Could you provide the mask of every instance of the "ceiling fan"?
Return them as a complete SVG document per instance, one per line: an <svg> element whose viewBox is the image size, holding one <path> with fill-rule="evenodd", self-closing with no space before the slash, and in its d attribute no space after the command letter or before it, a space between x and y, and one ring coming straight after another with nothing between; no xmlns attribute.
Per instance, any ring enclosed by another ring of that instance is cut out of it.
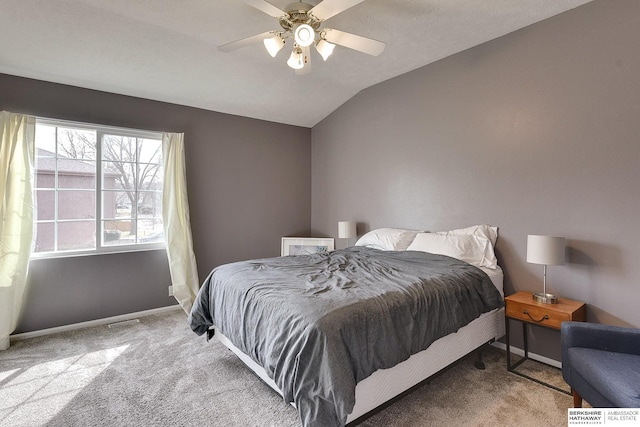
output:
<svg viewBox="0 0 640 427"><path fill-rule="evenodd" d="M292 51L287 63L298 74L306 74L310 72L310 45L314 46L325 62L332 53L336 44L374 56L381 54L385 47L385 43L372 39L334 29L321 27L324 21L365 0L323 0L315 6L302 1L290 3L282 10L264 0L243 0L244 2L269 15L278 19L281 30L269 31L219 46L219 51L228 52L263 40L267 52L273 57L283 48L287 40L292 39L293 45Z"/></svg>

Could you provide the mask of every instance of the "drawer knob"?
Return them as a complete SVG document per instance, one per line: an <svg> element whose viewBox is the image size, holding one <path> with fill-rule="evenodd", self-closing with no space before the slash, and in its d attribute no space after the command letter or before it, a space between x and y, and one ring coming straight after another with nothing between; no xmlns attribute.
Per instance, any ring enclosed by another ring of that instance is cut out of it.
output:
<svg viewBox="0 0 640 427"><path fill-rule="evenodd" d="M550 319L548 318L550 317L546 314L541 318L538 320L534 319L529 312L525 309L524 311L523 309L523 314L525 314L534 322L541 322L544 320Z"/></svg>

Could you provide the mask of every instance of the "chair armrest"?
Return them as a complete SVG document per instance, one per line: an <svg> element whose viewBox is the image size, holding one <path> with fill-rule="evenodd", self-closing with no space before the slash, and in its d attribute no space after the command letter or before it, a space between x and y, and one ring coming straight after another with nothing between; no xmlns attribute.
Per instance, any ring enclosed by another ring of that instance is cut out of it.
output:
<svg viewBox="0 0 640 427"><path fill-rule="evenodd" d="M640 329L583 322L563 322L561 325L561 343L563 360L564 360L566 351L571 347L582 347L614 352L640 355Z"/></svg>

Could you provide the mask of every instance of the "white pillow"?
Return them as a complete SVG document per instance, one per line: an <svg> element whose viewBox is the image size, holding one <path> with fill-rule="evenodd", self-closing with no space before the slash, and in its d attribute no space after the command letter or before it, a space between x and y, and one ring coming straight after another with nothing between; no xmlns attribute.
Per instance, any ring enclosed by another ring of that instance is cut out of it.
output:
<svg viewBox="0 0 640 427"><path fill-rule="evenodd" d="M497 268L497 260L490 240L482 236L467 234L454 234L418 233L410 245L407 250L413 250L445 255L464 261L475 266L493 268Z"/></svg>
<svg viewBox="0 0 640 427"><path fill-rule="evenodd" d="M362 236L356 243L355 246L364 246L377 249L391 251L404 251L412 242L418 231L390 228L379 228L371 231Z"/></svg>
<svg viewBox="0 0 640 427"><path fill-rule="evenodd" d="M485 225L476 225L460 229L456 229L454 230L437 232L432 234L451 235L472 235L481 236L486 238L490 240L493 246L495 246L497 240L498 234L498 227L493 227L489 225L483 224Z"/></svg>

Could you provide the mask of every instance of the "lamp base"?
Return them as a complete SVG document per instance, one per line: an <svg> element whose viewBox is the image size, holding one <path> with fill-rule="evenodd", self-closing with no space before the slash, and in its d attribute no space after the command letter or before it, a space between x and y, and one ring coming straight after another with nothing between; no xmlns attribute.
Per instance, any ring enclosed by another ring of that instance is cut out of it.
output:
<svg viewBox="0 0 640 427"><path fill-rule="evenodd" d="M536 302L540 303L549 304L557 304L558 302L558 298L556 295L544 293L533 293L533 298Z"/></svg>

